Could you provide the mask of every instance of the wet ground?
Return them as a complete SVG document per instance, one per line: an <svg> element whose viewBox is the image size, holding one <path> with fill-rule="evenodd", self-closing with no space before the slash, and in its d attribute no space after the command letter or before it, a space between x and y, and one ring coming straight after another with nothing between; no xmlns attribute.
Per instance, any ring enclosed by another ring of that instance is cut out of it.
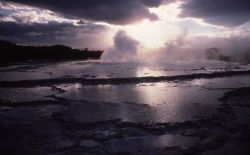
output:
<svg viewBox="0 0 250 155"><path fill-rule="evenodd" d="M249 65L223 63L219 62L190 62L171 64L117 64L94 62L62 62L60 63L45 63L10 65L0 67L0 154L6 155L13 154L49 154L53 155L84 154L212 154L250 154L250 132L250 69Z"/></svg>

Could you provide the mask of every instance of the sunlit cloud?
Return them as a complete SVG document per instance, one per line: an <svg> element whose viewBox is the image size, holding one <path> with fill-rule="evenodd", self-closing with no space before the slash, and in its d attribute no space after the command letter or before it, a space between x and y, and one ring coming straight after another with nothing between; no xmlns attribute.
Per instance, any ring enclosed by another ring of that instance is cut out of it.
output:
<svg viewBox="0 0 250 155"><path fill-rule="evenodd" d="M181 3L182 2L177 2L173 3L162 5L158 7L148 9L150 10L150 12L154 13L158 16L161 21L169 21L174 22L180 19L178 18L180 17L178 17L181 11L181 9L179 7Z"/></svg>
<svg viewBox="0 0 250 155"><path fill-rule="evenodd" d="M126 35L137 41L140 47L139 51L153 51L161 48L165 48L166 44L178 39L185 31L185 39L205 36L211 38L225 38L234 35L241 35L249 34L249 22L235 27L228 27L210 22L201 16L183 16L183 13L188 10L184 6L188 1L179 0L135 1L137 2L131 0L127 2L121 1L113 1L116 3L114 4L110 2L96 0L87 4L83 2L76 2L72 3L71 10L62 10L66 6L53 2L36 2L28 0L24 1L16 0L0 1L0 21L2 25L2 28L7 28L7 30L1 30L1 38L5 38L8 36L7 32L10 32L7 25L11 23L16 29L10 34L8 38L12 38L16 41L21 41L28 36L32 38L36 37L40 39L43 37L46 42L55 43L69 44L76 47L86 46L107 49L115 45L113 40L118 31L122 31L126 32ZM119 8L123 8L122 4L126 4L126 6L133 6L132 10L135 11L139 9L141 14L140 14L133 19L127 10L120 12L123 10L108 10L103 18L97 13L104 11L97 6L103 6L104 5L108 8L112 8L112 6L118 6ZM77 12L77 10L72 10L73 8L80 9L80 6L86 7L89 5L97 10L96 14L81 14L84 13L93 13L88 10ZM150 19L151 15L155 16L154 20ZM48 35L53 33L54 37ZM190 0L195 4L196 4L194 0ZM66 3L66 1L62 1L62 3ZM113 13L117 11L117 15ZM51 37L51 41L48 40Z"/></svg>
<svg viewBox="0 0 250 155"><path fill-rule="evenodd" d="M181 32L180 28L176 24L177 19L178 21L178 11L179 13L178 7L178 3L174 3L169 5L164 5L157 8L150 8L150 12L154 13L155 14L159 17L159 21L153 21L145 20L139 23L131 25L125 26L124 27L124 28L128 33L130 35L134 38L138 40L147 48L154 48L164 46L165 42L170 39L174 37L177 34Z"/></svg>
<svg viewBox="0 0 250 155"><path fill-rule="evenodd" d="M28 24L37 23L47 23L51 22L70 23L77 23L78 20L69 19L62 17L55 13L49 10L32 7L14 3L10 3L4 2L2 3L0 3L0 11L4 16L1 18L0 19L2 21L14 21L20 23Z"/></svg>
<svg viewBox="0 0 250 155"><path fill-rule="evenodd" d="M183 31L187 31L188 36L192 37L195 36L208 35L212 37L219 33L225 32L228 29L222 26L218 26L207 23L201 19L191 18L180 18L179 16L181 12L181 8L179 7L183 4L180 2L177 2L165 5L159 6L161 7L150 8L150 11L157 15L160 19L157 21L153 21L145 20L139 23L131 25L121 27L131 36L142 43L145 48L157 48L165 46L165 43L174 39L183 33Z"/></svg>

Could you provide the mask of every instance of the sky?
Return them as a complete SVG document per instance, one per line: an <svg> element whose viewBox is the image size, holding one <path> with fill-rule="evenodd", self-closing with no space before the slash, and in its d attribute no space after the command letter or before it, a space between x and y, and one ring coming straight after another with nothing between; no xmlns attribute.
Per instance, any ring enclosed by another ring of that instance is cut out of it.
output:
<svg viewBox="0 0 250 155"><path fill-rule="evenodd" d="M72 1L66 0L42 0L38 1L32 0L0 0L0 39L10 40L22 44L39 44L43 45L62 44L71 46L77 48L83 48L102 49L112 51L124 51L130 53L139 50L143 51L172 50L177 48L196 47L196 48L225 45L234 43L245 44L247 39L249 42L250 22L250 0L76 0Z"/></svg>

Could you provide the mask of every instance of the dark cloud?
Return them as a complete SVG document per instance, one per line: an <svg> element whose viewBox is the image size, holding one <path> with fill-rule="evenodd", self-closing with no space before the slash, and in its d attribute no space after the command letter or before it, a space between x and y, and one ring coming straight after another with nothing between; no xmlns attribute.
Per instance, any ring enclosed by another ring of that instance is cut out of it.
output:
<svg viewBox="0 0 250 155"><path fill-rule="evenodd" d="M69 15L89 20L99 21L103 21L115 24L127 24L135 22L146 18L152 20L158 19L156 15L152 13L150 13L148 7L156 7L167 1L173 1L171 0L75 0L71 1L65 0L43 0L39 1L35 0L4 0L10 2L14 2L27 5L48 9L65 15Z"/></svg>
<svg viewBox="0 0 250 155"><path fill-rule="evenodd" d="M99 33L106 30L107 28L101 25L98 25L90 23L84 24L80 26L77 26L73 24L69 23L50 22L45 24L40 23L26 24L22 24L15 22L10 22L0 21L0 39L4 39L13 41L18 43L35 44L64 44L71 45L75 42L79 43L79 39L82 43L79 45L83 45L87 46L91 40L92 43L92 36L96 34L98 38L98 33Z"/></svg>
<svg viewBox="0 0 250 155"><path fill-rule="evenodd" d="M14 37L20 36L24 36L29 33L37 33L50 34L57 31L61 31L65 28L73 26L70 24L61 24L57 23L41 24L37 23L28 25L26 24L19 24L15 22L6 22L2 21L1 23L0 21L0 36L7 36L11 37L16 36Z"/></svg>
<svg viewBox="0 0 250 155"><path fill-rule="evenodd" d="M231 27L241 25L249 21L250 21L250 1L248 0L188 0L181 6L182 10L181 17L189 17L202 18L207 22L212 23L210 24L229 26Z"/></svg>

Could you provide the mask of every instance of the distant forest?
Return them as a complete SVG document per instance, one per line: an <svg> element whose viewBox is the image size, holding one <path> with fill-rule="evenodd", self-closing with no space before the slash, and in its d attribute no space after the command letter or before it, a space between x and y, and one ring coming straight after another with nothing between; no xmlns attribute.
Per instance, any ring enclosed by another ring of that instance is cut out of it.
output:
<svg viewBox="0 0 250 155"><path fill-rule="evenodd" d="M62 45L46 46L38 46L40 45L35 46L21 45L13 43L9 41L0 40L0 63L16 62L20 62L36 60L79 60L96 59L100 59L104 51L100 50L88 50L87 48L83 50L78 49L74 49L70 47Z"/></svg>

